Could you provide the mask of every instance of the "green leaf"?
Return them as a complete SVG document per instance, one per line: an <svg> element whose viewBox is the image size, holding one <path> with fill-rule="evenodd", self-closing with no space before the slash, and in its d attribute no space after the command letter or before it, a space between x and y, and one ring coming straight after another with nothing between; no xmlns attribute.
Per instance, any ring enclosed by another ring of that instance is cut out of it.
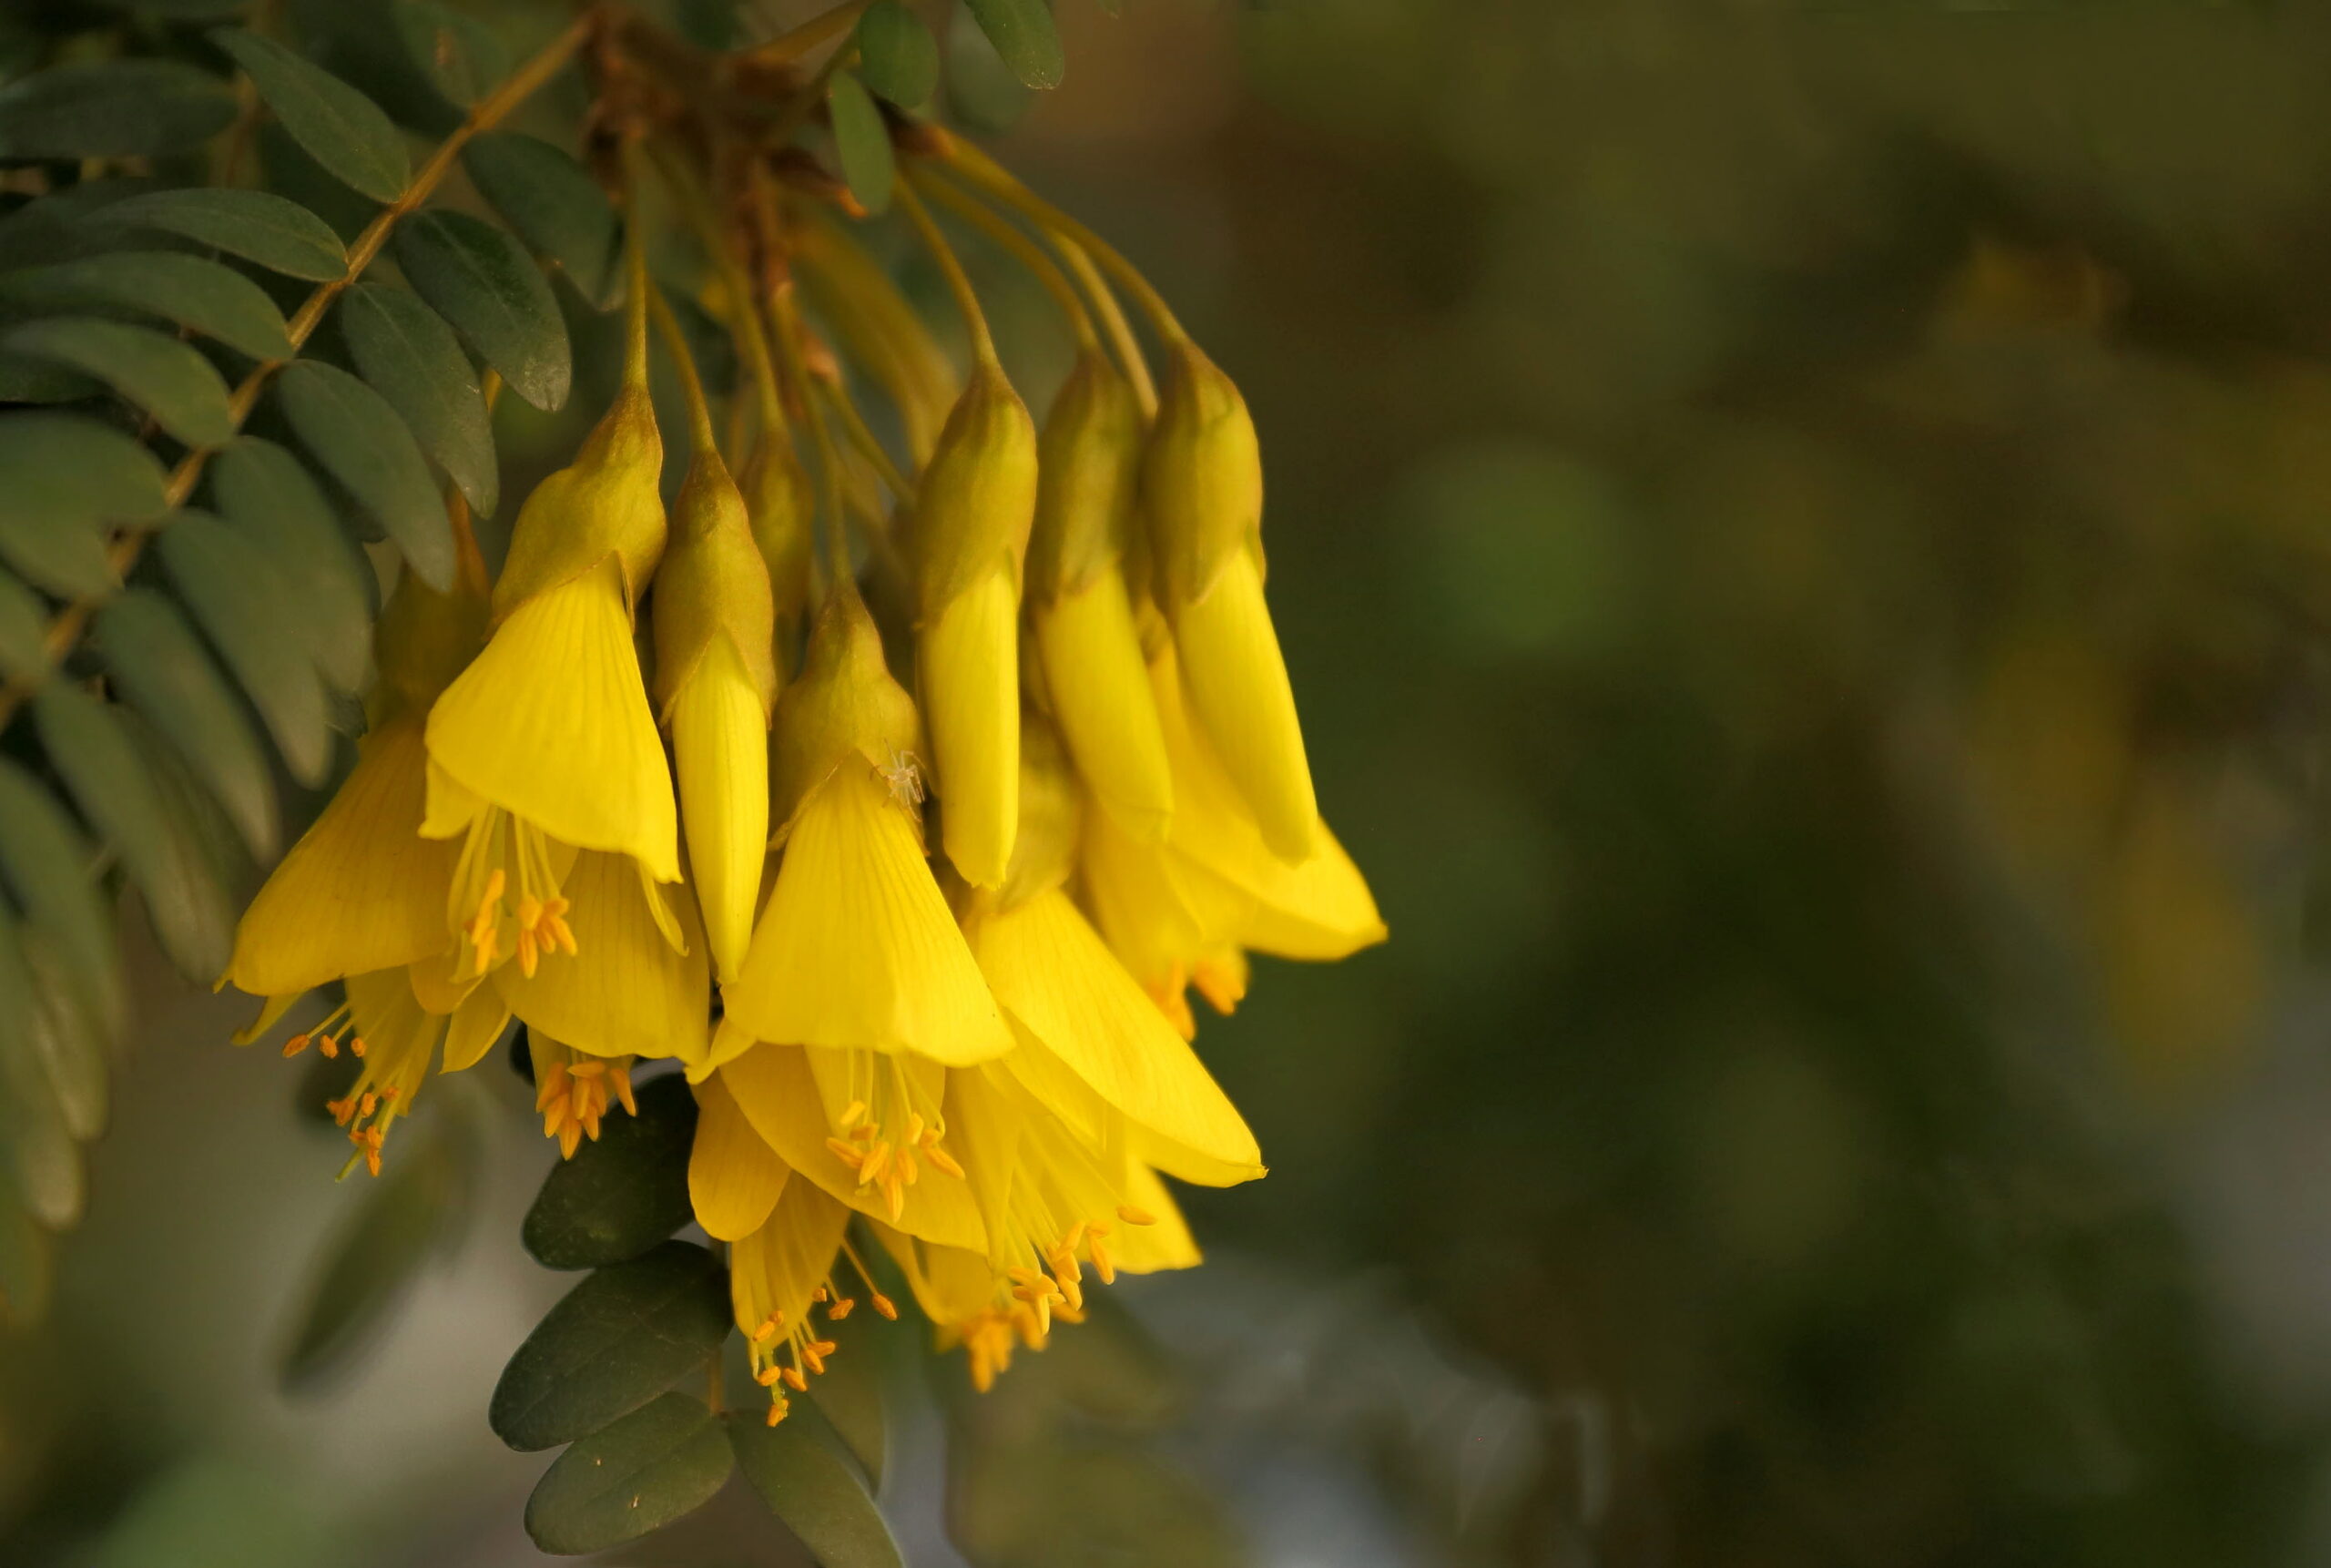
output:
<svg viewBox="0 0 2331 1568"><path fill-rule="evenodd" d="M817 1378L812 1391L814 1401L864 1473L871 1489L880 1491L890 1448L882 1389L884 1363L895 1337L872 1313L858 1313L840 1323L827 1323L822 1331L840 1343L838 1353L828 1359L827 1370Z"/></svg>
<svg viewBox="0 0 2331 1568"><path fill-rule="evenodd" d="M280 847L278 805L272 774L257 736L197 636L166 598L147 589L133 588L103 606L92 627L107 668L123 697L173 744L222 805L253 855L271 860Z"/></svg>
<svg viewBox="0 0 2331 1568"><path fill-rule="evenodd" d="M431 0L402 0L392 8L397 28L413 59L439 94L454 106L467 108L512 73L512 60L498 36L476 18Z"/></svg>
<svg viewBox="0 0 2331 1568"><path fill-rule="evenodd" d="M836 148L845 179L861 205L873 214L888 209L896 177L895 157L882 113L858 78L845 71L837 73L829 84L828 99Z"/></svg>
<svg viewBox="0 0 2331 1568"><path fill-rule="evenodd" d="M325 679L335 690L352 691L362 683L369 659L375 591L370 568L343 528L321 486L291 453L273 443L245 435L220 451L206 470L215 510L271 560L300 609L295 624Z"/></svg>
<svg viewBox="0 0 2331 1568"><path fill-rule="evenodd" d="M17 928L26 964L31 973L37 1014L34 1044L71 1136L85 1143L102 1135L110 1115L108 1069L101 1040L67 962L55 941L36 925L24 924Z"/></svg>
<svg viewBox="0 0 2331 1568"><path fill-rule="evenodd" d="M1059 87L1064 72L1064 57L1054 21L1046 0L964 0L967 8L1003 60L1024 86L1039 90Z"/></svg>
<svg viewBox="0 0 2331 1568"><path fill-rule="evenodd" d="M488 414L475 372L451 328L438 313L407 290L361 282L347 291L339 308L341 327L359 372L401 414L422 447L456 483L478 516L491 515L498 504L498 467Z"/></svg>
<svg viewBox="0 0 2331 1568"><path fill-rule="evenodd" d="M256 708L294 778L310 788L321 783L330 768L333 745L328 702L321 678L294 627L301 609L271 559L218 517L192 510L178 513L159 534L156 548L175 586Z"/></svg>
<svg viewBox="0 0 2331 1568"><path fill-rule="evenodd" d="M939 82L940 60L937 41L923 20L898 0L877 0L860 18L857 34L860 72L868 88L903 109L916 109L930 102Z"/></svg>
<svg viewBox="0 0 2331 1568"><path fill-rule="evenodd" d="M823 1568L903 1568L899 1547L832 1426L810 1400L795 1399L787 1418L772 1428L758 1411L738 1411L728 1417L729 1437L739 1467L765 1504L802 1541Z"/></svg>
<svg viewBox="0 0 2331 1568"><path fill-rule="evenodd" d="M696 1104L684 1078L673 1074L645 1084L636 1092L637 1115L605 1117L599 1139L580 1145L573 1156L554 1165L523 1225L522 1240L528 1252L545 1267L561 1269L592 1268L636 1257L688 1223L693 1214L687 1182L689 1150L697 1118Z"/></svg>
<svg viewBox="0 0 2331 1568"><path fill-rule="evenodd" d="M0 159L56 159L160 156L193 148L227 126L235 115L233 91L218 77L183 62L148 58L127 58L60 65L0 87Z"/></svg>
<svg viewBox="0 0 2331 1568"><path fill-rule="evenodd" d="M53 1231L77 1224L87 1196L81 1156L32 1041L38 1027L37 1004L13 919L0 915L0 1146L5 1146L15 1185L35 1217Z"/></svg>
<svg viewBox="0 0 2331 1568"><path fill-rule="evenodd" d="M637 1409L718 1352L731 1325L725 1271L710 1253L697 1246L667 1240L636 1259L600 1269L586 1278L555 1306L514 1355L494 1390L488 1414L493 1430L510 1446L522 1451L545 1449L582 1437Z"/></svg>
<svg viewBox="0 0 2331 1568"><path fill-rule="evenodd" d="M442 592L451 588L454 569L454 547L449 519L421 450L401 416L379 393L354 376L332 367L304 359L287 367L276 377L275 396L290 427L334 480L350 492L399 545L408 565L426 583Z"/></svg>
<svg viewBox="0 0 2331 1568"><path fill-rule="evenodd" d="M242 67L288 132L327 170L352 188L382 203L401 198L411 172L404 141L386 114L361 92L282 46L248 31L222 28L209 36Z"/></svg>
<svg viewBox="0 0 2331 1568"><path fill-rule="evenodd" d="M325 220L282 196L255 189L188 188L148 192L107 205L78 219L91 229L139 229L178 234L290 277L319 281L341 279L347 272L347 252Z"/></svg>
<svg viewBox="0 0 2331 1568"><path fill-rule="evenodd" d="M518 240L508 232L469 214L430 210L408 219L398 228L393 243L397 261L417 292L436 309L523 399L545 412L565 403L572 381L571 355L564 322L546 279Z"/></svg>
<svg viewBox="0 0 2331 1568"><path fill-rule="evenodd" d="M30 1327L46 1316L54 1286L52 1246L48 1236L35 1224L4 1167L0 1169L0 1320L18 1328Z"/></svg>
<svg viewBox="0 0 2331 1568"><path fill-rule="evenodd" d="M0 757L0 876L36 926L53 939L78 981L84 996L98 1007L108 1033L118 1036L123 1026L122 967L110 911L101 895L95 852L67 814L45 787L15 763Z"/></svg>
<svg viewBox="0 0 2331 1568"><path fill-rule="evenodd" d="M968 9L958 5L951 11L944 44L946 96L952 116L969 129L994 133L1008 129L1023 117L1033 101L1033 95L1005 63Z"/></svg>
<svg viewBox="0 0 2331 1568"><path fill-rule="evenodd" d="M281 313L262 290L243 275L218 262L176 252L128 252L96 256L0 276L0 297L49 305L99 305L158 316L214 339L256 360L283 359L294 352Z"/></svg>
<svg viewBox="0 0 2331 1568"><path fill-rule="evenodd" d="M33 707L40 739L83 815L117 850L130 881L143 896L152 925L166 952L188 977L208 983L222 972L229 955L233 916L203 853L168 807L118 713L68 681L52 680L38 693Z"/></svg>
<svg viewBox="0 0 2331 1568"><path fill-rule="evenodd" d="M0 402L47 404L85 401L103 395L106 390L102 383L59 365L0 352Z"/></svg>
<svg viewBox="0 0 2331 1568"><path fill-rule="evenodd" d="M342 1367L370 1340L429 1263L455 1235L473 1182L466 1151L452 1138L442 1136L390 1152L381 1179L369 1183L357 1207L338 1230L323 1254L284 1357L280 1376L287 1390L309 1389Z"/></svg>
<svg viewBox="0 0 2331 1568"><path fill-rule="evenodd" d="M613 1424L575 1442L547 1469L529 1499L524 1519L528 1534L544 1553L576 1556L617 1545L659 1528L703 1506L722 1488L735 1465L721 1425L697 1399L669 1391Z"/></svg>
<svg viewBox="0 0 2331 1568"><path fill-rule="evenodd" d="M61 595L87 596L108 592L118 581L104 550L107 524L149 522L167 512L166 474L149 449L131 437L94 420L61 413L0 413L0 469L9 479L0 489L0 555L37 585Z"/></svg>
<svg viewBox="0 0 2331 1568"><path fill-rule="evenodd" d="M190 446L214 446L232 438L236 431L226 386L218 371L197 350L173 337L151 329L98 318L58 317L25 322L10 331L0 345L11 353L63 365L99 380L128 402L147 411L168 433Z"/></svg>
<svg viewBox="0 0 2331 1568"><path fill-rule="evenodd" d="M603 311L618 302L623 290L620 221L599 184L576 159L554 144L523 133L503 131L475 137L463 154L464 168L483 197L533 249L549 258L565 272L586 302Z"/></svg>
<svg viewBox="0 0 2331 1568"><path fill-rule="evenodd" d="M48 613L43 599L14 575L0 569L0 679L36 684L45 677L47 667L45 639Z"/></svg>
<svg viewBox="0 0 2331 1568"><path fill-rule="evenodd" d="M266 186L321 219L343 245L352 244L385 209L385 205L350 188L321 165L278 119L261 120L256 138Z"/></svg>

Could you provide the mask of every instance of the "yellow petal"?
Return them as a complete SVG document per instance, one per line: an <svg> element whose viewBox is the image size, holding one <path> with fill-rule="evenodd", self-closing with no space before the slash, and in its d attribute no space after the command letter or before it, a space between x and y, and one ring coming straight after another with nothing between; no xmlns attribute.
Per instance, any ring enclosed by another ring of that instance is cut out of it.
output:
<svg viewBox="0 0 2331 1568"><path fill-rule="evenodd" d="M959 871L977 887L999 888L1006 877L1018 820L1020 698L1016 588L1009 572L999 565L948 601L919 632L920 695L942 800L945 849Z"/></svg>
<svg viewBox="0 0 2331 1568"><path fill-rule="evenodd" d="M1089 812L1085 823L1084 889L1095 926L1122 963L1186 1037L1196 1027L1182 993L1198 968L1224 958L1233 934L1247 925L1254 909L1253 900L1221 880L1179 876L1175 850L1137 842L1107 812ZM1176 813L1176 833L1190 807L1186 797Z"/></svg>
<svg viewBox="0 0 2331 1568"><path fill-rule="evenodd" d="M1312 854L1290 863L1268 849L1258 823L1231 782L1216 749L1192 718L1175 677L1176 657L1169 648L1153 668L1155 698L1182 803L1169 832L1175 884L1181 901L1198 911L1208 934L1291 959L1336 960L1385 939L1386 927L1360 872L1323 821L1314 822Z"/></svg>
<svg viewBox="0 0 2331 1568"><path fill-rule="evenodd" d="M451 951L444 906L454 864L455 846L420 839L425 770L422 732L417 721L391 723L362 739L358 763L316 821L279 864L242 917L227 980L247 993L270 997L294 994L348 974L393 968Z"/></svg>
<svg viewBox="0 0 2331 1568"><path fill-rule="evenodd" d="M494 987L480 984L472 990L452 1016L446 1036L442 1071L448 1073L463 1071L477 1064L500 1039L512 1015Z"/></svg>
<svg viewBox="0 0 2331 1568"><path fill-rule="evenodd" d="M698 1115L689 1162L689 1190L698 1225L716 1240L736 1241L762 1227L789 1181L789 1169L748 1123L718 1074L697 1086Z"/></svg>
<svg viewBox="0 0 2331 1568"><path fill-rule="evenodd" d="M1267 842L1277 856L1293 863L1309 858L1318 810L1288 677L1264 596L1259 563L1251 548L1233 551L1204 596L1176 607L1173 632L1191 706L1217 749L1228 775L1256 815Z"/></svg>
<svg viewBox="0 0 2331 1568"><path fill-rule="evenodd" d="M1013 1041L923 857L911 820L883 782L863 768L847 763L810 793L797 820L738 983L723 989L728 1016L759 1041L913 1053L952 1065L982 1060L1008 1051Z"/></svg>
<svg viewBox="0 0 2331 1568"><path fill-rule="evenodd" d="M1083 590L1064 594L1033 616L1046 688L1068 748L1094 796L1138 841L1162 840L1173 813L1174 789L1166 751L1124 577L1115 568L1099 572Z"/></svg>
<svg viewBox="0 0 2331 1568"><path fill-rule="evenodd" d="M274 1026L305 992L299 992L267 997L260 1013L249 1024L231 1035L232 1042L239 1046L251 1044Z"/></svg>
<svg viewBox="0 0 2331 1568"><path fill-rule="evenodd" d="M802 1325L816 1291L827 1281L850 1213L811 1184L789 1181L764 1224L735 1243L730 1257L732 1304L739 1329L748 1337L774 1318L787 1329Z"/></svg>
<svg viewBox="0 0 2331 1568"><path fill-rule="evenodd" d="M424 1010L442 1015L452 1015L480 982L475 978L461 972L457 957L440 955L406 965L408 979L417 1001Z"/></svg>
<svg viewBox="0 0 2331 1568"><path fill-rule="evenodd" d="M860 1189L854 1173L828 1149L827 1141L843 1131L830 1115L803 1050L761 1044L721 1068L722 1078L752 1127L795 1172L849 1207L939 1244L984 1251L985 1231L966 1183L932 1170L904 1190L904 1208L894 1223L879 1188Z"/></svg>
<svg viewBox="0 0 2331 1568"><path fill-rule="evenodd" d="M465 791L529 821L555 839L578 847L632 855L661 882L678 879L677 820L671 781L639 670L619 563L612 555L595 568L520 604L496 629L484 650L437 700L426 724L430 758ZM450 831L445 813L432 806L430 830Z"/></svg>
<svg viewBox="0 0 2331 1568"><path fill-rule="evenodd" d="M718 975L724 984L737 978L749 941L769 833L769 740L765 709L731 640L716 636L694 671L674 696L670 722L689 864Z"/></svg>
<svg viewBox="0 0 2331 1568"><path fill-rule="evenodd" d="M545 952L530 979L517 963L505 963L493 972L494 983L511 1010L529 1025L582 1052L600 1056L688 1057L701 1055L707 1047L709 983L705 945L685 883L657 891L670 893L690 951L677 953L661 932L634 864L624 856L585 851L563 884L575 951Z"/></svg>
<svg viewBox="0 0 2331 1568"><path fill-rule="evenodd" d="M1191 1178L1221 1185L1262 1175L1259 1152L1249 1127L1186 1043L1175 1032L1064 894L1054 890L1015 909L979 918L971 932L974 952L1000 1003L1041 1042L1043 1047L1124 1115L1206 1161ZM1004 1059L1017 1072L1024 1050ZM1041 1081L1022 1080L1043 1095Z"/></svg>

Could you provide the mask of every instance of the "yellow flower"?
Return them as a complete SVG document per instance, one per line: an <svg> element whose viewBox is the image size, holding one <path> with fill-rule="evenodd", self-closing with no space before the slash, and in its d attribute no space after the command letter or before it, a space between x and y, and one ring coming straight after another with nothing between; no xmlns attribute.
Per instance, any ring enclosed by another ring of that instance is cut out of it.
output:
<svg viewBox="0 0 2331 1568"><path fill-rule="evenodd" d="M1038 504L1027 561L1027 592L1043 691L1077 766L1099 803L1138 840L1154 843L1164 837L1174 807L1170 768L1152 696L1124 563L1135 524L1143 431L1132 389L1101 355L1088 352L1061 389L1043 430Z"/></svg>
<svg viewBox="0 0 2331 1568"><path fill-rule="evenodd" d="M1013 1044L925 859L915 808L913 708L884 669L879 636L853 588L830 598L812 641L803 677L786 690L778 715L776 797L784 855L738 982L723 987L726 1018L712 1059L725 1061L756 1040L872 1054L908 1053L949 1064L1000 1054Z"/></svg>
<svg viewBox="0 0 2331 1568"><path fill-rule="evenodd" d="M895 1319L896 1307L878 1288L845 1234L850 1211L809 1182L783 1178L763 1222L734 1240L729 1256L732 1308L738 1329L745 1336L756 1380L771 1393L769 1425L781 1422L790 1408L786 1390L806 1392L809 1377L821 1372L837 1346L819 1333L811 1311L821 1307L830 1321L842 1320L856 1308L857 1298L835 1275L837 1258L847 1260L878 1315Z"/></svg>
<svg viewBox="0 0 2331 1568"><path fill-rule="evenodd" d="M744 499L711 443L709 424L699 420L695 452L678 499L677 528L657 578L654 616L657 699L672 737L688 856L715 962L723 982L736 978L750 936L769 836L768 734L777 690L771 584L751 531Z"/></svg>
<svg viewBox="0 0 2331 1568"><path fill-rule="evenodd" d="M1265 562L1260 539L1263 493L1259 450L1250 415L1236 386L1194 345L1184 340L1168 347L1158 417L1145 460L1142 492L1151 524L1158 601L1172 626L1191 704L1218 750L1227 773L1251 809L1272 853L1292 864L1310 858L1318 816L1313 786L1287 669L1264 597Z"/></svg>
<svg viewBox="0 0 2331 1568"><path fill-rule="evenodd" d="M1165 845L1138 844L1103 812L1090 813L1085 823L1082 884L1084 900L1110 947L1186 1036L1196 1030L1184 989L1194 983L1219 1012L1228 1013L1243 996L1248 981L1244 949L1297 960L1331 961L1384 940L1387 931L1362 876L1323 820L1313 820L1313 853L1291 865L1271 849L1253 811L1186 707L1173 646L1162 647L1150 667L1151 687L1176 779L1176 810Z"/></svg>
<svg viewBox="0 0 2331 1568"><path fill-rule="evenodd" d="M276 867L239 921L233 955L221 983L266 1000L260 1018L236 1038L245 1044L265 1031L305 991L346 976L396 968L452 952L443 911L454 868L453 848L420 838L427 766L420 716L478 647L484 618L484 566L462 525L461 569L454 589L442 595L409 574L392 593L380 617L374 638L380 677L372 695L372 728L359 743L358 762L315 821Z"/></svg>
<svg viewBox="0 0 2331 1568"><path fill-rule="evenodd" d="M513 957L528 972L553 951L574 954L564 881L578 849L627 855L656 882L679 880L674 791L633 645L633 610L662 549L667 524L657 487L662 447L646 394L644 345L632 378L571 465L545 480L523 505L494 598L495 626L484 651L431 707L426 731L430 764L423 835L462 840L449 913L472 972L481 974ZM650 895L667 941L682 942L670 912Z"/></svg>
<svg viewBox="0 0 2331 1568"><path fill-rule="evenodd" d="M950 417L919 486L917 524L920 695L931 736L945 847L958 871L976 887L1000 886L1008 866L1018 812L1020 691L1018 613L1023 560L1035 508L1038 471L1036 433L1025 407L998 367L982 362Z"/></svg>
<svg viewBox="0 0 2331 1568"><path fill-rule="evenodd" d="M983 1253L938 1245L878 1224L876 1232L900 1264L922 1308L950 1341L966 1346L974 1384L983 1391L1009 1364L1015 1347L1043 1349L1055 1319L1081 1320L1086 1268L1106 1285L1119 1273L1195 1267L1201 1256L1177 1208L1152 1169L1121 1150L1103 1155L1085 1146L999 1063L950 1072L950 1105L955 1107L972 1186L978 1196L990 1240Z"/></svg>

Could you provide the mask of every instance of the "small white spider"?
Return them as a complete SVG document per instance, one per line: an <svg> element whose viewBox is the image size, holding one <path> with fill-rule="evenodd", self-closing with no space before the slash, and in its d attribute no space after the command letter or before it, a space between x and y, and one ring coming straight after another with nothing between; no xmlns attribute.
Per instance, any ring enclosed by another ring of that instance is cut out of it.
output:
<svg viewBox="0 0 2331 1568"><path fill-rule="evenodd" d="M925 799L925 791L920 769L919 759L911 752L893 750L889 767L878 770L901 805L912 809L920 807Z"/></svg>

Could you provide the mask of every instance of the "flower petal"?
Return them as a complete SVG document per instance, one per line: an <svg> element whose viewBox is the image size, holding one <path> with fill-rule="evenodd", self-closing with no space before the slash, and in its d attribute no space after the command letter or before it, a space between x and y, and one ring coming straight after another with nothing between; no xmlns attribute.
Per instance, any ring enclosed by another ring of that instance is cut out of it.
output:
<svg viewBox="0 0 2331 1568"><path fill-rule="evenodd" d="M1318 812L1291 687L1265 598L1259 560L1251 547L1233 550L1204 596L1175 607L1173 630L1192 708L1217 748L1227 772L1252 809L1267 844L1277 857L1297 863L1310 856Z"/></svg>
<svg viewBox="0 0 2331 1568"><path fill-rule="evenodd" d="M394 968L452 950L444 907L455 858L454 845L420 839L425 770L420 724L400 720L370 734L361 742L359 761L320 817L276 868L242 917L227 979L244 992L270 997L295 993L349 974Z"/></svg>
<svg viewBox="0 0 2331 1568"><path fill-rule="evenodd" d="M1020 694L1018 666L1018 596L1011 573L999 565L950 600L918 631L920 695L943 809L944 842L949 858L966 880L980 887L999 888L1006 877L1018 821Z"/></svg>
<svg viewBox="0 0 2331 1568"><path fill-rule="evenodd" d="M1164 839L1173 813L1174 789L1169 762L1124 577L1117 569L1099 572L1089 585L1034 611L1033 622L1047 688L1063 736L1094 798L1138 840L1154 843Z"/></svg>
<svg viewBox="0 0 2331 1568"><path fill-rule="evenodd" d="M1190 1178L1222 1185L1262 1175L1259 1152L1250 1129L1185 1040L1172 1028L1064 893L1056 891L1040 895L1016 909L980 918L970 931L974 951L999 1002L1061 1063L1117 1111L1169 1142L1200 1156L1206 1174ZM1022 1080L1044 1099L1041 1066ZM1017 1074L1028 1052L1023 1048L1004 1059Z"/></svg>
<svg viewBox="0 0 2331 1568"><path fill-rule="evenodd" d="M512 1014L497 991L493 986L480 985L473 989L453 1013L447 1032L442 1071L448 1073L463 1071L475 1064L500 1040Z"/></svg>
<svg viewBox="0 0 2331 1568"><path fill-rule="evenodd" d="M789 1182L789 1169L749 1124L718 1073L696 1087L698 1115L689 1162L689 1189L698 1225L716 1240L737 1241L761 1228Z"/></svg>
<svg viewBox="0 0 2331 1568"><path fill-rule="evenodd" d="M847 763L809 794L798 819L738 983L723 990L728 1017L760 1041L912 1053L954 1065L988 1059L1011 1049L1012 1038L922 855L911 820L870 770Z"/></svg>
<svg viewBox="0 0 2331 1568"><path fill-rule="evenodd" d="M764 1224L735 1241L730 1257L732 1305L739 1329L748 1336L773 1319L787 1329L803 1324L815 1292L827 1280L850 1217L850 1210L808 1182L787 1182Z"/></svg>
<svg viewBox="0 0 2331 1568"><path fill-rule="evenodd" d="M678 879L677 818L670 776L642 682L618 559L611 555L594 568L520 604L495 631L484 649L433 706L426 728L430 756L461 788L579 848L632 855L663 882ZM443 827L441 811L431 810L433 831Z"/></svg>
<svg viewBox="0 0 2331 1568"><path fill-rule="evenodd" d="M601 1056L693 1057L705 1052L709 984L705 945L685 883L655 890L672 896L690 951L677 953L660 932L633 862L622 855L585 851L578 855L562 891L572 905L565 918L575 939L575 952L546 952L531 979L516 962L505 963L494 972L494 983L510 1009L526 1023L579 1051Z"/></svg>
<svg viewBox="0 0 2331 1568"><path fill-rule="evenodd" d="M696 669L674 696L670 722L689 862L717 972L723 983L736 980L749 943L769 830L769 741L766 712L731 639L720 635L712 639Z"/></svg>

